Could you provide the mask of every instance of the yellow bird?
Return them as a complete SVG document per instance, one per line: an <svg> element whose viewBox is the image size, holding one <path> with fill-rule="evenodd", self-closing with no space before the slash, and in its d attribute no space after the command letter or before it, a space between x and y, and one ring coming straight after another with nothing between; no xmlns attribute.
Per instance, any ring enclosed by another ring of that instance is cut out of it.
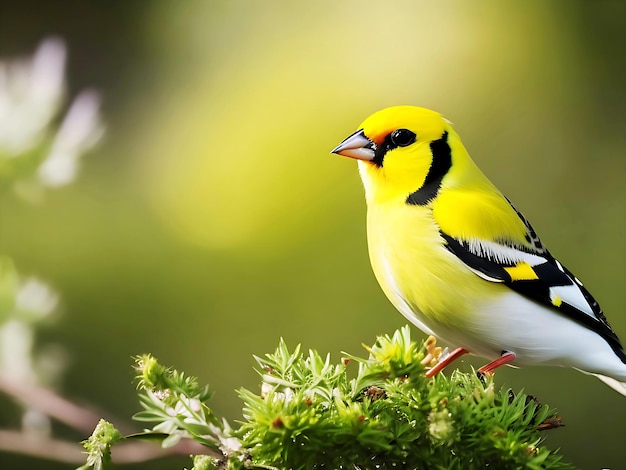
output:
<svg viewBox="0 0 626 470"><path fill-rule="evenodd" d="M529 223L475 165L449 121L434 111L412 106L398 106L384 109L368 117L355 132L334 149L333 153L357 159L367 201L367 231L370 261L376 277L387 297L406 318L422 330L458 347L428 373L432 376L454 359L469 352L492 361L479 370L488 374L503 364L568 366L598 377L620 393L626 395L626 355L618 338L608 323L599 305L578 279L550 254Z"/></svg>

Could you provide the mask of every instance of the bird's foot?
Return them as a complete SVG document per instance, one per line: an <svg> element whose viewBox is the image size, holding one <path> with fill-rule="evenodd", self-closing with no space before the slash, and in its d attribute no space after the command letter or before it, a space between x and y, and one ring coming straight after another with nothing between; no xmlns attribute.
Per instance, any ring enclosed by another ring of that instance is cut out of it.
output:
<svg viewBox="0 0 626 470"><path fill-rule="evenodd" d="M513 352L503 351L501 356L497 359L479 368L477 372L479 376L486 375L491 375L495 369L511 362L517 357Z"/></svg>
<svg viewBox="0 0 626 470"><path fill-rule="evenodd" d="M442 370L449 364L463 355L464 355L470 352L463 348L459 347L450 353L440 358L438 362L430 369L426 372L425 376L429 378L433 377Z"/></svg>
<svg viewBox="0 0 626 470"><path fill-rule="evenodd" d="M430 335L425 342L424 346L427 352L426 356L419 362L423 365L428 367L432 367L436 365L439 361L443 352L444 354L443 348L436 346L437 340L435 336Z"/></svg>

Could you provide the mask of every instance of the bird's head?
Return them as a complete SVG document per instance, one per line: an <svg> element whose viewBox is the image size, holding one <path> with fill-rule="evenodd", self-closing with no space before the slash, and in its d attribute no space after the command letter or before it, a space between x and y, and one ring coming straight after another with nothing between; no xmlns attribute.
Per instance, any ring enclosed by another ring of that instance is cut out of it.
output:
<svg viewBox="0 0 626 470"><path fill-rule="evenodd" d="M409 106L397 106L383 109L369 116L359 127L357 131L342 142L331 152L359 160L359 170L365 187L367 200L379 202L414 197L416 204L425 203L434 197L452 164L452 155L451 146L458 147L461 154L466 153L449 123L440 114L424 108Z"/></svg>

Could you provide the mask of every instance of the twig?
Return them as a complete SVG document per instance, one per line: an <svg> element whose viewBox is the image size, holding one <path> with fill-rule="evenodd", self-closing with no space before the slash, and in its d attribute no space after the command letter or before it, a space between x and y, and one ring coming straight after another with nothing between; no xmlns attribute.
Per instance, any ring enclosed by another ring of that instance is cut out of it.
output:
<svg viewBox="0 0 626 470"><path fill-rule="evenodd" d="M26 455L64 463L81 464L85 463L85 451L79 444L51 438L35 436L12 430L0 430L0 451ZM116 445L113 450L113 459L118 464L126 464L144 462L168 456L178 455L205 454L209 449L189 439L183 439L176 446L164 449L156 444L139 442L123 443Z"/></svg>
<svg viewBox="0 0 626 470"><path fill-rule="evenodd" d="M82 447L79 444L45 437L34 437L17 431L9 430L0 430L0 451L22 454L60 462L76 464L84 463L85 457Z"/></svg>
<svg viewBox="0 0 626 470"><path fill-rule="evenodd" d="M10 379L0 373L0 390L24 405L34 408L55 419L89 436L100 420L100 416L91 410L79 406L49 390L35 385L27 385ZM85 463L85 454L83 447L77 443L10 430L0 430L0 451L12 452L55 461L76 464ZM117 463L138 463L170 455L208 454L216 458L222 457L210 449L189 439L182 439L176 446L164 449L155 443L137 442L129 442L116 445L114 451L114 458Z"/></svg>
<svg viewBox="0 0 626 470"><path fill-rule="evenodd" d="M27 385L11 379L0 373L0 390L8 395L12 396L15 400L29 407L37 409L48 416L57 420L73 428L89 435L97 424L101 416L93 411L75 404L48 389L32 384ZM130 430L118 425L123 432L133 432Z"/></svg>

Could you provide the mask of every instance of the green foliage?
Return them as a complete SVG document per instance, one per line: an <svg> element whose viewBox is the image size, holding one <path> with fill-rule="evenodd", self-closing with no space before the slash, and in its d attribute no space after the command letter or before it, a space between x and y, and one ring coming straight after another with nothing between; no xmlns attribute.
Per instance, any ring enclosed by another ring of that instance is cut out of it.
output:
<svg viewBox="0 0 626 470"><path fill-rule="evenodd" d="M222 430L222 424L214 415L206 403L212 394L207 387L200 387L195 379L170 368L166 368L159 364L152 355L144 355L136 358L136 368L139 373L139 388L144 391L139 397L144 410L134 415L134 419L143 422L154 422L158 423L152 428L152 432L161 433L167 436L163 441L162 446L167 447L177 444L181 438L189 436L198 442L220 453L220 441L216 437L216 430Z"/></svg>
<svg viewBox="0 0 626 470"><path fill-rule="evenodd" d="M137 420L156 423L144 436L161 436L163 446L175 444L181 438L191 438L206 446L208 455L194 457L194 470L259 468L274 469L383 469L387 468L428 469L516 468L525 469L564 469L573 467L562 462L560 456L543 446L540 430L558 426L560 421L549 408L528 395L507 390L497 390L492 378L454 371L450 377L440 374L431 379L425 376L430 350L410 340L410 331L408 326L390 336L379 337L366 358L347 356L336 365L313 350L304 355L297 346L292 352L282 340L274 353L256 358L262 380L260 395L242 388L238 393L244 403L244 421L237 431L216 418L207 405L210 394L206 387L199 387L195 379L159 364L152 356L146 355L137 359L143 411L134 416ZM357 364L356 374L350 373L352 362Z"/></svg>
<svg viewBox="0 0 626 470"><path fill-rule="evenodd" d="M111 446L124 438L121 434L111 423L101 419L92 434L87 440L83 441L83 445L87 452L87 460L86 465L82 466L79 470L92 468L95 470L100 470L107 467L105 466L111 462Z"/></svg>

